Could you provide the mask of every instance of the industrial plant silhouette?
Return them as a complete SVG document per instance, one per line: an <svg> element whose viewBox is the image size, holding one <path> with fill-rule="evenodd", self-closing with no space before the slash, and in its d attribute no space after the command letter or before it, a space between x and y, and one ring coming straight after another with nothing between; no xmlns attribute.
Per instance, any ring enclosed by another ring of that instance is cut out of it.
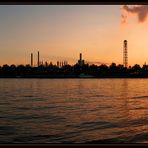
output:
<svg viewBox="0 0 148 148"><path fill-rule="evenodd" d="M57 65L53 65L51 61L48 65L47 60L46 62L40 61L40 54L38 50L37 59L37 66L34 66L33 59L33 53L31 53L31 59L30 64L26 65L19 65L17 66L13 64L9 66L9 65L6 64L1 67L0 65L0 78L127 78L137 78L141 77L144 78L148 78L148 65L144 64L141 68L140 65L136 64L133 67L129 66L128 68L128 55L127 40L124 40L123 45L123 66L122 64L116 65L116 63L112 63L112 64L108 66L105 64L98 65L92 64L90 65L84 61L82 57L82 53L80 53L80 57L76 64L72 65L69 65L67 61L57 61Z"/></svg>

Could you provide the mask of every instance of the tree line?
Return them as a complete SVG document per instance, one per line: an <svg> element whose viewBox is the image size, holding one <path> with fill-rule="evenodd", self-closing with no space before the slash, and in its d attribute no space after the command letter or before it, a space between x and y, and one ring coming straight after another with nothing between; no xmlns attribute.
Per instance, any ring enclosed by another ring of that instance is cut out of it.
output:
<svg viewBox="0 0 148 148"><path fill-rule="evenodd" d="M55 78L58 77L78 77L82 74L100 78L109 78L120 77L118 78L127 77L148 77L148 65L143 65L141 68L140 65L136 64L134 66L124 67L124 66L120 64L112 63L112 64L108 66L104 64L100 65L99 66L94 64L90 65L89 64L85 64L82 66L78 65L80 64L70 65L65 65L61 67L59 67L56 65L51 64L49 65L41 65L37 67L33 67L29 65L19 65L17 66L13 64L11 65L4 64L3 66L0 66L0 77L2 78L22 77L26 78L43 77Z"/></svg>

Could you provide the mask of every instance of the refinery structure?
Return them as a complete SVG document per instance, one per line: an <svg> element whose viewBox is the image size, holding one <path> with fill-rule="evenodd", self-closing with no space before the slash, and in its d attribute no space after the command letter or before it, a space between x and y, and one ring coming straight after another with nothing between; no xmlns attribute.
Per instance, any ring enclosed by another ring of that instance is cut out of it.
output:
<svg viewBox="0 0 148 148"><path fill-rule="evenodd" d="M52 64L52 62L43 61L41 57L40 58L40 53L38 50L34 57L33 53L30 54L30 64L24 65L17 65L19 66L11 65L3 65L3 67L0 67L0 78L10 77L15 78L66 78L148 78L148 65L144 64L142 68L141 69L140 65L136 64L133 66L128 66L128 41L124 40L122 46L123 44L122 51L123 59L123 63L121 64L116 65L116 63L112 63L109 65L104 63L98 62L99 65L95 65L96 62L92 63L87 61L83 59L82 53L79 54L79 58L75 63L74 65L70 65L66 60L62 60L56 61L56 64ZM87 64L90 63L92 64Z"/></svg>
<svg viewBox="0 0 148 148"><path fill-rule="evenodd" d="M52 62L48 63L47 61L44 62L40 60L40 53L38 50L37 54L37 67L38 67L42 65L47 67L48 65L52 65ZM57 61L57 67L59 67L59 68L64 66L69 64L68 63L67 61ZM33 58L34 60L33 53L31 53L31 58L30 63L31 67L35 67L33 66L36 65L36 64L34 64Z"/></svg>
<svg viewBox="0 0 148 148"><path fill-rule="evenodd" d="M10 66L6 64L1 67L0 68L0 78L148 78L148 65L144 64L142 68L140 65L136 64L133 66L128 66L128 41L124 40L122 46L123 44L122 51L123 59L123 63L121 64L115 65L117 64L113 62L109 65L105 63L98 62L99 65L95 65L96 62L92 63L87 61L83 59L82 53L79 54L79 58L75 63L74 65L70 65L66 60L62 60L56 61L56 64L52 64L52 62L43 61L41 57L40 58L40 53L38 50L35 55L35 57L33 53L30 54L30 60L29 64L25 65L17 65L19 66L13 65L15 64L11 65Z"/></svg>
<svg viewBox="0 0 148 148"><path fill-rule="evenodd" d="M128 67L128 53L127 44L127 40L124 40L123 47L123 63L124 67Z"/></svg>
<svg viewBox="0 0 148 148"><path fill-rule="evenodd" d="M127 40L124 40L123 43L123 66L127 68L128 68L128 44ZM40 54L38 50L37 54L37 67L41 66L42 65L47 67L48 65L52 65L52 62L48 63L47 61L44 62L40 60ZM57 61L56 65L59 69L60 68L64 66L69 64L68 63L66 60L59 60L61 61ZM85 65L85 62L82 58L82 53L80 53L78 62L75 64L79 64L77 65L81 66ZM36 65L35 63L34 65L34 60L33 53L31 53L31 59L30 63L31 67L35 67L33 66Z"/></svg>
<svg viewBox="0 0 148 148"><path fill-rule="evenodd" d="M38 50L37 55L37 67L41 66L42 65L46 66L47 67L49 65L52 65L52 63L51 61L48 65L48 63L49 62L45 61L46 62L40 61L40 54ZM68 65L68 62L66 61L57 61L57 62L56 66L60 68L66 65ZM78 65L83 66L85 63L83 59L82 58L82 53L80 53L80 58L77 63ZM31 59L30 63L31 67L34 67L34 65L33 62L34 64L33 59L33 53L31 53Z"/></svg>

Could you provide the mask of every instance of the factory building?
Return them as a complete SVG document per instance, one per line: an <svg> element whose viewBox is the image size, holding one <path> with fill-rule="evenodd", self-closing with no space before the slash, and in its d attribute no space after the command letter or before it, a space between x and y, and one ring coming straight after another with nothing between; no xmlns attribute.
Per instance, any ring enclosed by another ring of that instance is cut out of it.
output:
<svg viewBox="0 0 148 148"><path fill-rule="evenodd" d="M84 61L83 59L82 61L82 53L80 53L80 60L79 58L78 63L81 67L82 66L85 64Z"/></svg>

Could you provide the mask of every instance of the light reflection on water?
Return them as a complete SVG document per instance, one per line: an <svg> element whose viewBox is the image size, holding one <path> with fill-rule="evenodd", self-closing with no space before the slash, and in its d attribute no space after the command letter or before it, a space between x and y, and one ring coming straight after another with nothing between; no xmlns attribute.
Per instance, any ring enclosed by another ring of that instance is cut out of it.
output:
<svg viewBox="0 0 148 148"><path fill-rule="evenodd" d="M117 143L121 141L127 143L143 143L148 142L148 94L147 90L148 84L148 79L0 79L0 143L81 143L94 141L94 142L108 142Z"/></svg>

